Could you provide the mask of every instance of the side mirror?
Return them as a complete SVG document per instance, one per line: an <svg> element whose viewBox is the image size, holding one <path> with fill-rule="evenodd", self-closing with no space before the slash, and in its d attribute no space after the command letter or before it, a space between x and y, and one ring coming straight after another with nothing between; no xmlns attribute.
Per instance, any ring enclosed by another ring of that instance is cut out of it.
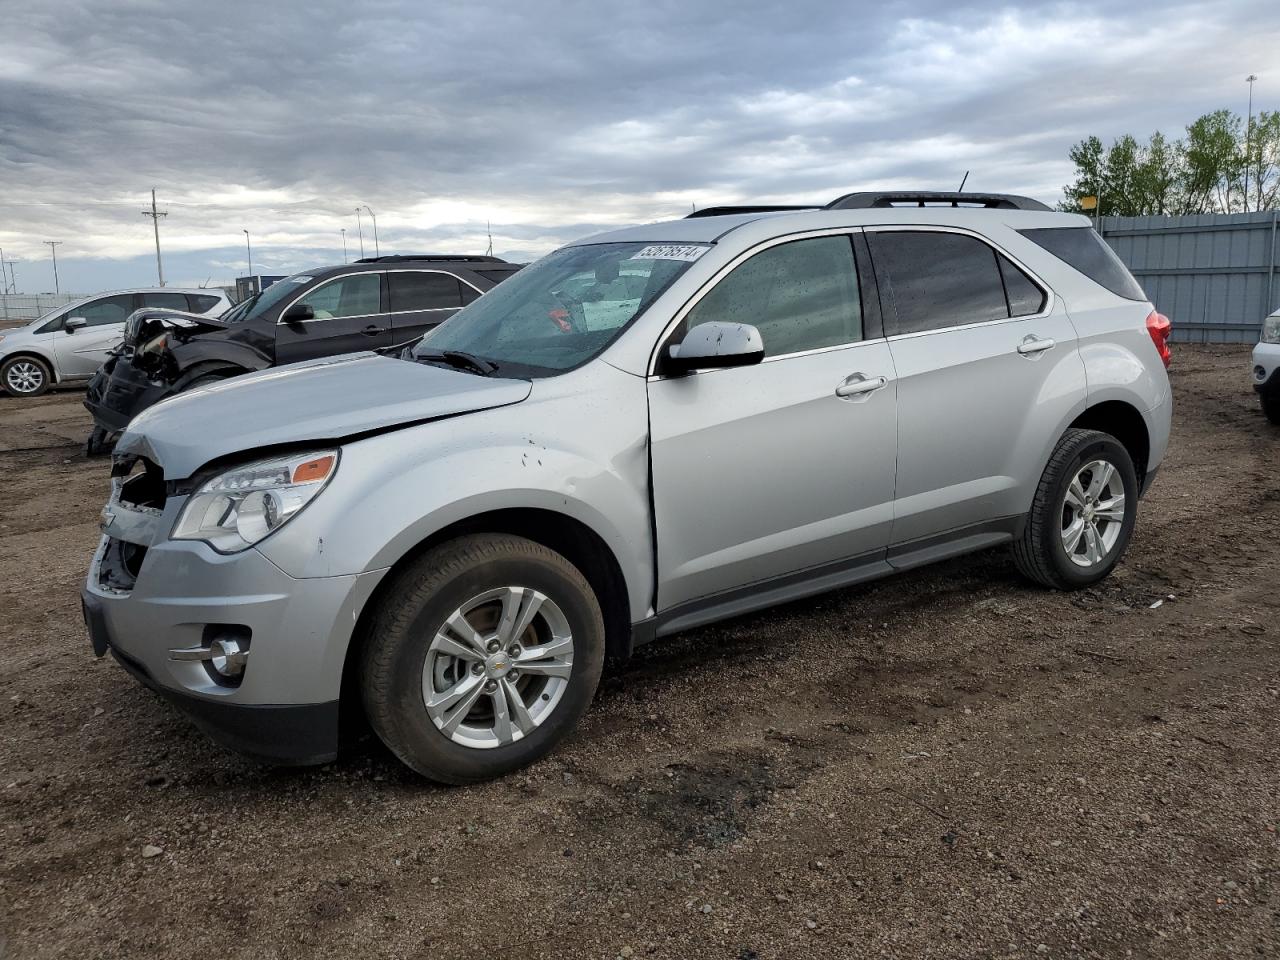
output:
<svg viewBox="0 0 1280 960"><path fill-rule="evenodd" d="M87 321L86 317L76 316L67 319L64 323L64 330L69 334L73 333L77 330L87 325Z"/></svg>
<svg viewBox="0 0 1280 960"><path fill-rule="evenodd" d="M663 365L665 373L686 373L696 369L733 367L757 364L764 358L763 340L757 328L747 324L723 322L708 322L692 327L681 344L669 346Z"/></svg>
<svg viewBox="0 0 1280 960"><path fill-rule="evenodd" d="M288 324L309 321L315 319L314 309L311 306L303 303L296 303L288 308L281 318L281 321Z"/></svg>

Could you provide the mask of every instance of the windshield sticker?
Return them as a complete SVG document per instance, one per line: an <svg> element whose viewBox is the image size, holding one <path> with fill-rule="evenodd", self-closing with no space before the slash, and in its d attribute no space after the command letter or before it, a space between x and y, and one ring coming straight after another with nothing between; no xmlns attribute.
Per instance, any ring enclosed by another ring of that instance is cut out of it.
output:
<svg viewBox="0 0 1280 960"><path fill-rule="evenodd" d="M630 257L630 259L668 260L688 262L694 261L701 257L710 247L704 245L680 244L653 244L645 247Z"/></svg>
<svg viewBox="0 0 1280 960"><path fill-rule="evenodd" d="M298 284L302 284L310 282L314 278L310 276L297 276L289 278L288 282Z"/></svg>

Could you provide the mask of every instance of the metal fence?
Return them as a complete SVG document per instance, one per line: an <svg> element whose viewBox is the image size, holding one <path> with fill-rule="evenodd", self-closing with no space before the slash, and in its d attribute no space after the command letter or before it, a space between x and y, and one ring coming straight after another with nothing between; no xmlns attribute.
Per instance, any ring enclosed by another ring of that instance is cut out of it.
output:
<svg viewBox="0 0 1280 960"><path fill-rule="evenodd" d="M1277 211L1267 211L1247 214L1104 218L1099 231L1126 264L1159 310L1172 319L1174 340L1207 343L1253 343L1258 339L1262 320L1280 306L1280 260L1277 255Z"/></svg>
<svg viewBox="0 0 1280 960"><path fill-rule="evenodd" d="M55 308L83 298L84 294L0 294L0 323L9 322L5 325L32 320Z"/></svg>

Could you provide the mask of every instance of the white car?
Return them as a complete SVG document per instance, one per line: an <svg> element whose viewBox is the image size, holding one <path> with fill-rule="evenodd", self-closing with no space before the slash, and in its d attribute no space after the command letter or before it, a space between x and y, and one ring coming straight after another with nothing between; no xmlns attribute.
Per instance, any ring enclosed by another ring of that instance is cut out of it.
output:
<svg viewBox="0 0 1280 960"><path fill-rule="evenodd" d="M1260 340L1252 353L1254 386L1259 395L1263 412L1270 422L1280 425L1280 310L1277 310L1264 320Z"/></svg>
<svg viewBox="0 0 1280 960"><path fill-rule="evenodd" d="M122 339L125 322L134 311L141 308L170 308L208 316L219 316L233 305L224 293L217 289L137 288L100 293L50 311L25 326L0 332L0 388L16 397L33 397L42 394L55 384L88 380Z"/></svg>

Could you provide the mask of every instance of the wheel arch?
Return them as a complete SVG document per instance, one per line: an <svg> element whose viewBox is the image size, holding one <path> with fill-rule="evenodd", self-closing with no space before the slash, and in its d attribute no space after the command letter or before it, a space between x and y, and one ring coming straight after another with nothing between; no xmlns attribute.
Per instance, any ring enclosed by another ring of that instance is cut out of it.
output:
<svg viewBox="0 0 1280 960"><path fill-rule="evenodd" d="M1089 406L1070 423L1067 428L1090 429L1109 434L1124 446L1134 464L1140 490L1144 490L1150 460L1151 448L1151 435L1145 418L1136 406L1124 400L1108 399Z"/></svg>
<svg viewBox="0 0 1280 960"><path fill-rule="evenodd" d="M516 507L490 510L450 523L422 539L401 555L384 575L361 611L345 655L340 695L345 714L350 715L349 704L359 706L358 664L373 616L386 593L396 581L398 574L430 549L461 536L480 533L499 533L523 537L558 552L576 566L588 581L600 602L606 631L606 656L611 659L624 659L631 654L632 638L628 587L619 561L603 537L581 520L557 511L539 507Z"/></svg>
<svg viewBox="0 0 1280 960"><path fill-rule="evenodd" d="M0 367L13 360L23 358L33 359L41 363L50 373L52 383L61 383L62 381L55 359L51 356L31 347L22 347L0 357Z"/></svg>

